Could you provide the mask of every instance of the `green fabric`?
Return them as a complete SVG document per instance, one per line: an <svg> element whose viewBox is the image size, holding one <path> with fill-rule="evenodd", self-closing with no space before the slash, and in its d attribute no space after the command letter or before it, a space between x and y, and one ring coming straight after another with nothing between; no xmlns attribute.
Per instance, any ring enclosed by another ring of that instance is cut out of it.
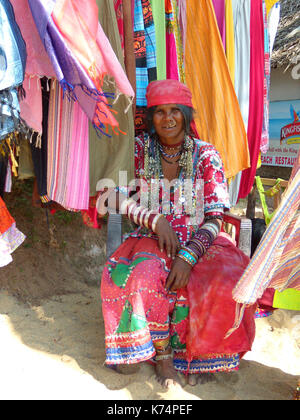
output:
<svg viewBox="0 0 300 420"><path fill-rule="evenodd" d="M280 292L276 290L274 295L273 306L275 308L300 311L300 291L293 289L287 289L282 292Z"/></svg>
<svg viewBox="0 0 300 420"><path fill-rule="evenodd" d="M111 269L111 277L114 283L119 287L124 288L131 273L136 266L141 262L147 260L147 258L143 257L139 257L141 258L138 258L129 265L127 264L118 263L115 268Z"/></svg>
<svg viewBox="0 0 300 420"><path fill-rule="evenodd" d="M275 194L280 191L280 182L283 180L279 178L276 181L275 185L265 192L260 176L256 176L255 178L256 184L259 194L263 211L266 224L267 225L269 224L276 210L271 213L269 213L268 207L266 201L266 196L272 197Z"/></svg>
<svg viewBox="0 0 300 420"><path fill-rule="evenodd" d="M127 172L127 178L128 182L134 178L134 124L132 106L125 115L125 109L128 108L128 99L122 94L112 108L117 111L116 119L119 121L120 129L127 134L115 135L110 129L109 133L113 138L109 138L104 135L100 139L90 123L89 130L90 174L90 196L96 195L96 186L98 181L104 179L109 179L113 181L115 185L119 185L119 171L123 171ZM121 44L113 2L109 0L96 0L99 11L99 21L118 59L125 69ZM107 92L114 92L114 89L109 84L104 82L103 90Z"/></svg>
<svg viewBox="0 0 300 420"><path fill-rule="evenodd" d="M172 322L175 324L179 323L185 319L186 318L187 318L189 312L189 308L187 307L180 306L176 306L173 315Z"/></svg>
<svg viewBox="0 0 300 420"><path fill-rule="evenodd" d="M147 322L145 318L136 314L133 313L133 309L132 306L128 300L125 303L120 321L118 328L116 332L117 333L121 333L132 332L140 330L146 327L147 326Z"/></svg>
<svg viewBox="0 0 300 420"><path fill-rule="evenodd" d="M165 8L165 0L151 0L152 12L155 26L156 44L157 77L157 80L166 80L166 31Z"/></svg>

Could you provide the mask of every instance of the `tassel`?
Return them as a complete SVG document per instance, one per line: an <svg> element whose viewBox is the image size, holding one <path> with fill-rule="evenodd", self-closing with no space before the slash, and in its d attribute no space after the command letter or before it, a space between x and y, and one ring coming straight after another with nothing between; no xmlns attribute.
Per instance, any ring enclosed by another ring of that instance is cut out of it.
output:
<svg viewBox="0 0 300 420"><path fill-rule="evenodd" d="M230 335L240 327L241 322L244 315L245 310L247 306L246 304L243 304L240 309L240 305L238 302L236 305L236 311L234 324L232 328L230 329L229 329L224 338L225 339L229 338Z"/></svg>

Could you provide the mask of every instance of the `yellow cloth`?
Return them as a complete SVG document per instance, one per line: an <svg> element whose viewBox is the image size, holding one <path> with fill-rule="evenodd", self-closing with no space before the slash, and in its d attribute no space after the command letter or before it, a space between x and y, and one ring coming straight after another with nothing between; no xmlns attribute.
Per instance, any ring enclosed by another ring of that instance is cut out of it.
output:
<svg viewBox="0 0 300 420"><path fill-rule="evenodd" d="M185 53L185 61L186 83L193 93L193 102L196 113L195 120L200 139L213 144L219 152L223 160L226 177L233 177L239 172L250 167L250 163L247 136L239 105L229 71L225 54L218 28L213 6L211 0L201 0L197 2L193 0L186 0L187 14Z"/></svg>
<svg viewBox="0 0 300 420"><path fill-rule="evenodd" d="M276 0L265 0L266 8L267 12L267 16L268 15L274 5L280 1Z"/></svg>
<svg viewBox="0 0 300 420"><path fill-rule="evenodd" d="M300 292L299 290L291 289L287 289L281 292L277 290L275 291L273 303L273 307L283 309L300 311Z"/></svg>
<svg viewBox="0 0 300 420"><path fill-rule="evenodd" d="M235 51L234 30L233 13L232 4L232 0L225 0L225 11L226 33L226 55L230 74L233 85L234 85L235 77Z"/></svg>

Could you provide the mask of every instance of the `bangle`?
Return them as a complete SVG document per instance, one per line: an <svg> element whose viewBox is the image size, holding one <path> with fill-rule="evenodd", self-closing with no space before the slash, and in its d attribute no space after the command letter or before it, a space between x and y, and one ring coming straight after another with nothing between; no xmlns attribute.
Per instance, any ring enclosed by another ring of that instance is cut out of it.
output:
<svg viewBox="0 0 300 420"><path fill-rule="evenodd" d="M177 256L182 259L188 263L192 266L194 266L197 262L197 258L194 257L187 249L183 248L178 252Z"/></svg>
<svg viewBox="0 0 300 420"><path fill-rule="evenodd" d="M163 215L161 214L157 214L154 218L152 222L151 227L152 231L156 233L155 231L156 227L156 225L158 221L162 216L163 218Z"/></svg>
<svg viewBox="0 0 300 420"><path fill-rule="evenodd" d="M183 247L182 249L189 253L190 254L191 254L192 258L193 256L196 261L198 260L198 256L197 255L191 248L187 247Z"/></svg>
<svg viewBox="0 0 300 420"><path fill-rule="evenodd" d="M148 221L151 214L151 211L148 211L145 216L145 218L143 222L144 227L148 228L149 230Z"/></svg>

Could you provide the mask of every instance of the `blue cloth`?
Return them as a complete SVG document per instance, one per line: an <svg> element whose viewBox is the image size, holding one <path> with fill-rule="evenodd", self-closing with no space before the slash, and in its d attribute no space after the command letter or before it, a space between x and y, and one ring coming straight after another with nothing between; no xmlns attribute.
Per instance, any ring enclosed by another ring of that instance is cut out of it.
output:
<svg viewBox="0 0 300 420"><path fill-rule="evenodd" d="M26 45L22 37L20 29L16 22L13 8L9 0L0 0L0 140L4 139L7 135L15 131L19 128L20 120L19 121L20 111L18 97L17 87L21 85L24 79L27 55L26 54Z"/></svg>
<svg viewBox="0 0 300 420"><path fill-rule="evenodd" d="M16 22L13 9L9 0L0 0L0 90L6 89L20 85L23 82L24 78L26 62L26 46L21 34L19 27Z"/></svg>

